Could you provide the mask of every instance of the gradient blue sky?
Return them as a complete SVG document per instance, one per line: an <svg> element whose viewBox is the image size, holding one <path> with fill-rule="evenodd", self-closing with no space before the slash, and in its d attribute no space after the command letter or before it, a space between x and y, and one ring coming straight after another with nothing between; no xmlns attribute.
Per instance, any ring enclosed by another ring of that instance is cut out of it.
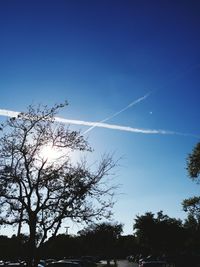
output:
<svg viewBox="0 0 200 267"><path fill-rule="evenodd" d="M40 103L51 105L68 100L70 106L60 113L63 118L90 121L100 121L125 107L131 102L151 92L147 98L109 121L109 123L148 129L161 129L200 135L199 123L200 73L200 1L152 0L58 0L0 0L0 109L22 111L26 109L27 105ZM148 211L156 212L160 210L172 217L186 218L181 206L182 200L199 192L199 187L187 178L186 159L188 154L199 140L198 137L174 135L161 135L139 134L99 128L95 128L86 135L95 150L94 159L105 152L115 152L116 157L123 157L117 170L115 182L121 184L114 211L114 220L124 224L124 234L131 234L134 217ZM72 225L70 231L75 232L76 226ZM79 126L84 132L89 127Z"/></svg>

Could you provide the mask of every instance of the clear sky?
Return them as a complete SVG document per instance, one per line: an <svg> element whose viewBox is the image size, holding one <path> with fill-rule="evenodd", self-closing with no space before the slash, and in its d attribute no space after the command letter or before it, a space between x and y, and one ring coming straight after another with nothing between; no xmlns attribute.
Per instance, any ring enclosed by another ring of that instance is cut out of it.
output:
<svg viewBox="0 0 200 267"><path fill-rule="evenodd" d="M51 105L68 100L69 106L59 115L67 119L99 122L121 110L134 101L150 93L146 98L106 122L112 124L142 129L153 129L192 134L197 136L169 134L149 134L121 131L97 127L85 134L95 151L94 155L95 159L105 152L114 152L116 157L122 157L116 172L115 183L121 184L115 207L113 220L124 224L124 234L132 234L133 219L147 211L156 212L160 210L172 217L186 218L181 206L182 200L199 192L200 187L188 179L186 169L186 159L188 154L199 140L200 132L199 126L200 70L200 2L196 0L150 0L23 0L0 0L0 109L24 111L28 105L40 103ZM85 132L90 127L71 125ZM68 232L74 232L76 227L72 225Z"/></svg>

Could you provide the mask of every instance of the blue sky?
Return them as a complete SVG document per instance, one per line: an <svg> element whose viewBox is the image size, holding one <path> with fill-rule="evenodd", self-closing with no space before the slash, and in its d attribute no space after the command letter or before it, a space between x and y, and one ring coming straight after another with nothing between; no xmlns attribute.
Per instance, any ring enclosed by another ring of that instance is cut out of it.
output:
<svg viewBox="0 0 200 267"><path fill-rule="evenodd" d="M120 125L148 129L160 129L200 136L200 131L198 122L200 108L199 104L200 90L200 27L200 1L182 1L170 0L166 1L130 0L74 0L40 0L30 1L1 0L0 8L0 109L23 111L30 104L41 103L51 105L68 100L70 106L59 114L66 119L90 121L100 121L120 110L132 102L150 92L148 97L107 122ZM86 135L95 150L95 158L105 152L115 152L116 157L122 157L120 164L116 171L116 183L121 184L114 211L114 220L124 223L124 234L131 234L134 217L147 211L156 212L160 210L172 217L186 218L180 204L183 199L199 193L199 187L188 179L186 169L186 158L200 138L191 136L134 133L100 128L95 128ZM78 126L83 132L89 128L85 126ZM70 230L74 232L76 227L72 226Z"/></svg>

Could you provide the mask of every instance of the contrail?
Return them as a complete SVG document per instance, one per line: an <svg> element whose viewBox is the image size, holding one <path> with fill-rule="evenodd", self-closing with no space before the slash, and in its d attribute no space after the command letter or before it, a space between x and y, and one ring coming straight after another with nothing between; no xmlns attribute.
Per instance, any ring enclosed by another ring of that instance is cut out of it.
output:
<svg viewBox="0 0 200 267"><path fill-rule="evenodd" d="M139 103L145 99L150 95L150 91L149 93L143 96L132 102L128 105L119 111L108 117L100 121L99 122L99 123L103 123L113 118L126 110ZM83 134L86 134L87 133L96 127L98 126L96 125L94 125L85 131L84 132Z"/></svg>
<svg viewBox="0 0 200 267"><path fill-rule="evenodd" d="M93 127L93 126L103 128L117 130L135 133L149 134L153 134L172 135L190 136L192 137L199 138L200 136L198 135L183 133L176 132L172 131L165 130L149 129L135 128L127 126L123 126L119 125L105 123L99 122L84 121L80 120L75 120L67 119L59 117L55 117L55 121L60 122L66 124L80 125L84 126L88 126ZM21 112L12 111L10 110L0 109L0 115L2 116L13 117L17 117L20 113Z"/></svg>

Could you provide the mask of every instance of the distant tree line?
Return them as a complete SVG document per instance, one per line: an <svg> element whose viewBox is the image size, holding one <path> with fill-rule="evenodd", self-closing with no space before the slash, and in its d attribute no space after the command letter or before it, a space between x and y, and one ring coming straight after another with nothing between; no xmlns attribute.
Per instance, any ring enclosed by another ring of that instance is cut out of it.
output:
<svg viewBox="0 0 200 267"><path fill-rule="evenodd" d="M102 224L92 224L81 231L77 235L73 235L61 234L55 237L49 238L40 249L40 258L51 258L55 259L70 258L79 258L82 256L86 256L88 255L97 257L102 259L108 260L120 257L125 257L127 254L127 248L129 243L129 253L132 253L132 245L134 244L133 239L135 238L131 235L123 238L121 234L122 232L122 225L120 224L100 223ZM19 237L13 236L9 238L5 236L0 236L0 260L13 260L22 259L26 260L27 238L24 234Z"/></svg>
<svg viewBox="0 0 200 267"><path fill-rule="evenodd" d="M108 223L92 224L87 227L74 236L65 234L61 234L55 237L51 237L40 249L40 258L51 258L55 259L68 258L78 258L89 255L110 261L112 259L121 259L125 258L129 255L134 255L136 262L141 257L145 257L150 255L154 258L162 258L174 263L178 266L183 266L190 261L195 267L195 262L199 260L200 256L199 248L200 246L200 225L196 218L189 214L187 219L184 221L167 216L160 210L156 215L151 212L147 212L140 216L136 216L133 226L133 234L126 236L122 235L123 228L121 224L116 223L114 224ZM13 260L22 259L26 260L27 237L22 235L19 237L14 236L10 238L4 236L0 236L0 256L2 260Z"/></svg>

